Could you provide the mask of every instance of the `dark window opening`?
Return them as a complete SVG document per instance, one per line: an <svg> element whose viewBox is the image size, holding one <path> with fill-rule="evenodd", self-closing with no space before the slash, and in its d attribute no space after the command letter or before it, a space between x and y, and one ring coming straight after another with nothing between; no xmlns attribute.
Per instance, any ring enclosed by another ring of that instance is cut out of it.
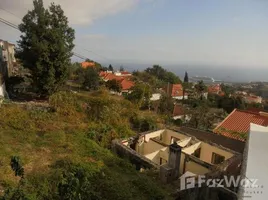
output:
<svg viewBox="0 0 268 200"><path fill-rule="evenodd" d="M212 154L212 158L211 163L214 164L218 164L222 163L225 159L225 157L220 155L213 152Z"/></svg>

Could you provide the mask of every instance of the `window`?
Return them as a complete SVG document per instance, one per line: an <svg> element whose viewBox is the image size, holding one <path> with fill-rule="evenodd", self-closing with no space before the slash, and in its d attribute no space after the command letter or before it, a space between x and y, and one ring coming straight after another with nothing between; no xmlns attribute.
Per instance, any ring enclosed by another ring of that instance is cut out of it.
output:
<svg viewBox="0 0 268 200"><path fill-rule="evenodd" d="M201 148L198 148L194 153L193 155L198 158L200 158Z"/></svg>
<svg viewBox="0 0 268 200"><path fill-rule="evenodd" d="M225 159L225 157L220 155L213 152L212 154L212 158L211 163L214 164L218 164L222 163Z"/></svg>

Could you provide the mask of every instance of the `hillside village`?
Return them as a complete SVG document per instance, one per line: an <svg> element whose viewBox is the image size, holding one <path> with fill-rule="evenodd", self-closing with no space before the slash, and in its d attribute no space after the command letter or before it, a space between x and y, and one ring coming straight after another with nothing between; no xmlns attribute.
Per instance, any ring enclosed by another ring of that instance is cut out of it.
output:
<svg viewBox="0 0 268 200"><path fill-rule="evenodd" d="M162 66L156 64L143 70L129 70L121 66L106 65L87 58L75 63L72 58L75 54L73 50L74 31L62 16L54 17L61 13L61 8L52 4L51 10L46 13L51 19L49 28L42 31L51 39L36 42L32 37L27 38L29 33L34 34L37 38L43 36L39 31L35 32L39 26L33 22L36 29L32 30L27 21L20 26L22 33L27 28L26 35L17 44L13 44L3 38L0 41L0 200L66 199L70 200L83 199L200 199L235 200L250 194L253 200L266 192L262 187L265 183L261 173L268 169L263 166L258 170L255 165L262 162L262 157L266 155L265 145L268 133L268 82L236 83L212 82L197 79L186 71L184 77L180 77ZM243 185L225 184L220 187L210 187L199 180L200 175L207 179L220 180L225 177L259 178L259 187L254 190ZM53 21L64 20L65 32ZM44 8L40 1L36 1L33 12L37 12L39 7ZM51 30L52 25L57 32L55 36Z"/></svg>
<svg viewBox="0 0 268 200"><path fill-rule="evenodd" d="M1 89L3 117L8 118L1 122L2 126L2 137L6 137L6 131L17 132L24 129L19 123L23 123L26 119L11 126L7 124L12 123L12 112L34 112L37 118L29 119L36 127L37 134L43 134L48 131L46 127L41 128L36 119L42 120L47 115L51 115L47 109L54 109L61 115L63 114L69 116L62 121L56 122L60 128L62 122L69 123L73 115L77 115L74 106L89 101L86 107L82 106L82 116L84 111L89 112L91 117L88 122L82 121L83 125L77 125L77 129L84 131L89 128L83 126L95 119L97 124L89 127L90 138L103 148L107 148L124 158L128 158L138 171L144 171L153 170L156 174L159 173L158 184L169 185L172 196L182 197L186 199L189 192L174 190L174 183L179 184L179 176L187 172L194 174L217 178L226 174L240 175L243 164L243 155L252 123L264 127L268 127L268 112L265 111L266 99L258 96L241 86L218 84L206 84L201 81L197 82L189 82L187 71L183 81L175 75L156 65L143 71L129 72L125 70L114 70L111 65L107 68L93 61L87 61L72 64L70 68L69 79L59 93L52 95L49 99L37 97L25 77L28 73L22 66L19 60L14 58L14 45L1 40L1 70L2 84ZM96 112L107 112L114 117L120 113L117 124L122 120L125 110L112 114L118 106L123 103L130 106L121 108L128 110L130 116L129 121L124 121L129 128L123 131L118 125L113 125L105 131L98 124L103 122L107 125L107 118L103 118L101 114ZM20 150L14 156L18 153L24 164L26 176L31 173L28 165L36 165L31 162L51 162L48 153L46 160L40 161L37 154L33 160L26 162L27 156L21 153L25 150L21 150L14 142L13 148ZM212 195L216 196L227 195L229 199L237 199L239 188L233 188L231 193L228 189L219 191L207 191L207 195ZM1 159L2 169L8 170L8 156ZM10 181L14 183L18 181L3 177L2 188ZM159 70L171 76L163 79L157 76ZM109 109L100 111L106 107L99 107L98 101L105 101ZM196 192L196 196L205 191L201 190ZM96 134L104 134L101 140ZM175 148L176 156L172 156L173 148ZM8 152L4 145L1 151ZM63 130L59 129L62 138ZM72 128L68 128L68 132L72 132ZM83 120L81 115L77 120ZM16 79L21 81L11 82ZM170 173L170 179L166 176ZM47 126L51 126L49 121ZM7 173L3 171L0 174Z"/></svg>

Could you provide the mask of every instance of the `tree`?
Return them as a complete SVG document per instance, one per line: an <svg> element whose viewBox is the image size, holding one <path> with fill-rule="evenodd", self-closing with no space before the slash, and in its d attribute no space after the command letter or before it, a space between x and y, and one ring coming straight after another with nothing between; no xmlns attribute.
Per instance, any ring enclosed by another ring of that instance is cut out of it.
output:
<svg viewBox="0 0 268 200"><path fill-rule="evenodd" d="M198 94L200 97L200 99L203 99L203 94L207 89L207 88L203 81L202 80L200 81L195 85L195 89Z"/></svg>
<svg viewBox="0 0 268 200"><path fill-rule="evenodd" d="M189 81L188 74L186 70L184 78L184 83L188 83Z"/></svg>
<svg viewBox="0 0 268 200"><path fill-rule="evenodd" d="M121 65L119 71L121 72L125 71L124 67L122 66Z"/></svg>
<svg viewBox="0 0 268 200"><path fill-rule="evenodd" d="M149 85L142 83L138 83L132 88L132 92L127 96L127 99L136 104L140 107L138 108L149 106L150 100L152 94L151 87Z"/></svg>
<svg viewBox="0 0 268 200"><path fill-rule="evenodd" d="M149 74L156 77L158 79L165 82L165 83L169 83L174 84L181 83L181 81L178 76L177 76L173 73L166 70L160 66L159 65L155 65L151 68L147 68L145 71Z"/></svg>
<svg viewBox="0 0 268 200"><path fill-rule="evenodd" d="M68 77L68 68L70 65L70 60L74 46L73 42L75 37L74 34L74 29L70 28L68 24L68 20L60 6L53 3L50 5L49 9L45 9L42 0L33 0L34 10L28 12L24 17L21 24L19 25L19 29L22 33L21 38L18 42L17 56L22 62L24 66L30 70L34 88L36 89L36 92L45 96L49 95L60 89L60 88L65 82Z"/></svg>
<svg viewBox="0 0 268 200"><path fill-rule="evenodd" d="M108 68L109 71L114 71L114 70L111 64L110 64Z"/></svg>
<svg viewBox="0 0 268 200"><path fill-rule="evenodd" d="M78 75L78 81L82 84L83 88L91 90L97 90L100 84L100 80L98 72L93 68L89 67L90 68L82 69L84 68L79 68L77 73Z"/></svg>
<svg viewBox="0 0 268 200"><path fill-rule="evenodd" d="M106 82L106 87L110 90L117 92L121 92L122 88L121 84L120 83L120 82L115 79L111 80L110 80Z"/></svg>
<svg viewBox="0 0 268 200"><path fill-rule="evenodd" d="M167 94L163 94L162 96L161 94L161 97L159 105L159 109L158 109L161 114L171 115L173 111L174 107L174 99L173 101L172 97L168 96Z"/></svg>

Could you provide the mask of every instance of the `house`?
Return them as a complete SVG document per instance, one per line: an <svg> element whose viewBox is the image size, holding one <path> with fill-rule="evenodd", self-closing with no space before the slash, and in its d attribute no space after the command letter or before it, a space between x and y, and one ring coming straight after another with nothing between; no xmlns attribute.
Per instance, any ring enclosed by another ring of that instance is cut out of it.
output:
<svg viewBox="0 0 268 200"><path fill-rule="evenodd" d="M82 68L86 69L87 68L95 68L96 65L95 62L90 62L86 61L81 63Z"/></svg>
<svg viewBox="0 0 268 200"><path fill-rule="evenodd" d="M126 79L122 79L120 82L122 89L121 93L123 94L127 94L127 93L131 92L132 86L133 88L135 84L133 83L135 82Z"/></svg>
<svg viewBox="0 0 268 200"><path fill-rule="evenodd" d="M259 111L261 112L247 110L247 111L236 109L234 109L233 112L228 115L213 131L215 134L219 134L224 136L230 138L242 141L246 141L247 135L250 129L250 123L254 123L258 125L264 126L268 127L268 114L267 112Z"/></svg>
<svg viewBox="0 0 268 200"><path fill-rule="evenodd" d="M150 101L157 101L161 99L161 93L153 93L151 99L150 97Z"/></svg>
<svg viewBox="0 0 268 200"><path fill-rule="evenodd" d="M183 88L182 84L168 84L164 89L164 90L167 94L167 95L172 97L173 98L178 100L182 100L183 98ZM188 99L188 95L186 92L184 95L184 99Z"/></svg>
<svg viewBox="0 0 268 200"><path fill-rule="evenodd" d="M103 81L107 82L108 81L115 80L119 82L121 84L122 90L120 94L125 94L131 92L131 88L136 84L132 81L128 79L130 79L130 76L118 76L118 74L107 71L105 72L101 71L99 74L99 75L103 80Z"/></svg>
<svg viewBox="0 0 268 200"><path fill-rule="evenodd" d="M173 114L173 119L176 120L181 119L179 120L188 121L192 118L191 117L189 114L186 114L186 111L184 107L182 107L184 106L180 104L176 104L174 105Z"/></svg>
<svg viewBox="0 0 268 200"><path fill-rule="evenodd" d="M133 75L129 72L125 71L118 71L114 73L116 76L128 77Z"/></svg>
<svg viewBox="0 0 268 200"><path fill-rule="evenodd" d="M250 104L255 103L261 104L262 102L262 97L253 95L247 95L249 96L244 96L243 99L245 102L246 103Z"/></svg>
<svg viewBox="0 0 268 200"><path fill-rule="evenodd" d="M224 92L223 92L220 84L214 84L216 85L212 85L208 86L208 93L211 94L216 94L222 96L224 95Z"/></svg>
<svg viewBox="0 0 268 200"><path fill-rule="evenodd" d="M190 194L199 193L205 194L198 190L202 188L203 183L198 181L200 176L205 178L214 179L222 178L224 175L233 176L238 176L240 173L240 168L242 160L241 152L244 150L244 143L240 141L235 140L211 133L185 127L181 127L176 129L165 129L141 133L135 137L127 139L113 141L112 149L119 155L129 158L136 167L137 170L141 170L145 168L153 168L154 170L159 172L160 179L163 184L170 183L175 181L174 185L178 185L176 192L177 199L193 199L191 198L182 198ZM228 188L227 190L224 185L220 191L210 190L205 192L208 196L214 194L218 195L223 193L225 198L219 198L222 199L237 199L235 198L226 198L226 195L237 196L236 189ZM194 193L189 187L190 186L195 189ZM187 182L187 188L185 189L185 184Z"/></svg>
<svg viewBox="0 0 268 200"><path fill-rule="evenodd" d="M254 183L255 185L253 188L250 183L246 186L239 188L238 195L238 200L246 200L249 193L252 199L266 199L267 197L266 191L265 189L267 185L268 179L267 173L268 169L268 159L267 154L268 150L267 146L268 136L268 127L266 127L255 124L250 124L250 129L247 142L245 148L243 157L244 157L242 165L241 174L241 178L246 180L250 179L252 184ZM258 181L253 181L253 179L256 180Z"/></svg>

